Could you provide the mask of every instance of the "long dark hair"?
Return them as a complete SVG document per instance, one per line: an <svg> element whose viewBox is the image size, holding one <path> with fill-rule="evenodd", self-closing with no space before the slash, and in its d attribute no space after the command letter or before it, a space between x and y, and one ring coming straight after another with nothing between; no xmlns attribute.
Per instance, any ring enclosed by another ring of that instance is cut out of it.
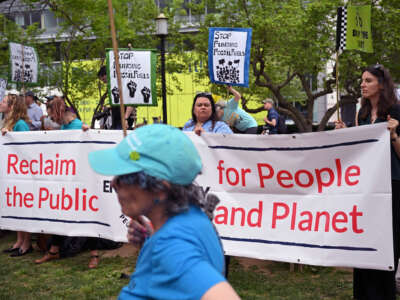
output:
<svg viewBox="0 0 400 300"><path fill-rule="evenodd" d="M390 109L393 105L397 103L397 97L395 93L395 89L393 81L390 74L388 70L381 65L378 64L367 67L363 72L368 72L377 78L379 83L384 87L380 92L379 100L378 105L377 117L381 119L386 119ZM359 118L362 120L366 120L369 115L370 115L372 107L369 99L363 97L361 103L361 108L359 112Z"/></svg>
<svg viewBox="0 0 400 300"><path fill-rule="evenodd" d="M211 120L212 122L212 129L214 129L215 124L218 120L215 103L213 98L211 94L209 93L204 93L197 93L193 101L192 108L192 121L195 125L197 123L197 119L194 113L194 109L196 102L198 98L203 97L209 99L211 105L212 111L212 113L210 117L207 121Z"/></svg>

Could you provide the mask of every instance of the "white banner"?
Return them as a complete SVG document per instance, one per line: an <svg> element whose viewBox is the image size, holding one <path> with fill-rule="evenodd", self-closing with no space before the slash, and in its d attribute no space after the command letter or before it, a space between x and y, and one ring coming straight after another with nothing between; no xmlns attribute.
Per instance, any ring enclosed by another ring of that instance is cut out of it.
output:
<svg viewBox="0 0 400 300"><path fill-rule="evenodd" d="M217 194L222 200L216 209L214 221L221 236L226 252L231 255L326 266L343 266L389 270L393 268L392 224L391 213L391 187L389 138L386 123L349 129L307 134L266 136L205 134L201 137L188 133L202 157L203 170L197 181L205 190ZM127 218L121 213L117 199L110 187L111 178L95 174L89 166L87 156L90 151L111 147L121 140L121 131L52 131L10 133L0 138L3 149L4 161L0 168L0 191L2 195L0 227L7 229L81 236L99 236L119 241L125 241Z"/></svg>
<svg viewBox="0 0 400 300"><path fill-rule="evenodd" d="M142 51L120 50L119 53L119 60L121 76L123 99L125 105L156 105L155 86L155 61L154 63L155 55L150 51ZM114 53L111 49L107 53L109 92L112 105L119 105L120 101Z"/></svg>
<svg viewBox="0 0 400 300"><path fill-rule="evenodd" d="M34 48L11 42L9 43L10 55L11 73L11 77L10 81L13 82L37 83L38 79L38 64L39 66L38 56Z"/></svg>
<svg viewBox="0 0 400 300"><path fill-rule="evenodd" d="M293 135L258 136L248 135L219 136L210 134L203 137L194 139L205 167L198 181L203 187L216 193L222 200L222 204L216 209L214 221L222 238L226 252L233 255L281 261L329 266L345 266L389 270L393 270L393 253L392 236L390 155L389 134L385 123L342 130Z"/></svg>
<svg viewBox="0 0 400 300"><path fill-rule="evenodd" d="M88 153L94 150L110 147L122 139L122 131L90 131L86 133L79 130L67 131L29 132L9 133L1 137L2 151L4 158L0 168L0 192L2 196L1 207L1 227L9 229L36 232L44 232L74 236L98 236L119 241L126 241L126 226L127 218L122 215L115 194L111 193L110 182L111 178L100 176L93 172L89 165L88 158Z"/></svg>

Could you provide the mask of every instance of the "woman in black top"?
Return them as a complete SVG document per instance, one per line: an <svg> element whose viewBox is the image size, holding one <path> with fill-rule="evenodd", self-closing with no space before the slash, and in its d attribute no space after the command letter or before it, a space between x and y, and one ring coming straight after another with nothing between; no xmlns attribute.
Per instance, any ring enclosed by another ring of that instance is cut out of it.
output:
<svg viewBox="0 0 400 300"><path fill-rule="evenodd" d="M365 125L383 122L388 122L388 128L390 132L391 144L391 164L392 186L392 207L394 258L395 271L387 271L363 269L354 269L354 298L358 300L396 300L395 275L399 259L400 213L400 129L399 125L400 115L400 106L397 99L393 82L389 73L382 65L374 65L365 69L362 75L361 89L362 95L361 107L357 115L356 120L356 125ZM345 124L340 121L336 123L336 128L344 128Z"/></svg>

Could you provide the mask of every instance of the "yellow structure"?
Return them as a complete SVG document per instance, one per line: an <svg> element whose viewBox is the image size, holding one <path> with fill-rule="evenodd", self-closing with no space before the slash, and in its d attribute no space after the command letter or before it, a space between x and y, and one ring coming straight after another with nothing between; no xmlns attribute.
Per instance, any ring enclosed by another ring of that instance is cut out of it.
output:
<svg viewBox="0 0 400 300"><path fill-rule="evenodd" d="M166 81L168 93L167 98L167 110L168 124L177 127L182 127L191 117L191 111L192 103L196 93L204 91L209 91L211 86L207 77L199 83L196 79L196 74L204 65L199 61L193 62L187 67L186 72L170 74L166 74ZM149 124L153 123L153 118L162 118L162 96L158 92L158 106L139 106L137 109L137 124L143 123L146 120ZM100 98L99 93L95 88L92 95L81 100L78 108L81 118L85 123L90 124L94 110ZM263 119L267 112L262 112L253 115L259 125L264 124ZM98 70L100 66L100 61L90 61L91 65ZM251 108L260 106L260 103L248 103ZM213 95L216 101L228 95L223 95L223 97L217 95ZM105 93L105 85L103 85L102 93ZM176 87L178 81L180 89Z"/></svg>

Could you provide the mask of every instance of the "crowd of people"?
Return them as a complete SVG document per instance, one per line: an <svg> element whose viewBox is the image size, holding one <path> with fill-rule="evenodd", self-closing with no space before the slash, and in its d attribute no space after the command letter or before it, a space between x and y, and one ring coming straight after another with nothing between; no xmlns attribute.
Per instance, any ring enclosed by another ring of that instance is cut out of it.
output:
<svg viewBox="0 0 400 300"><path fill-rule="evenodd" d="M90 128L79 119L73 109L67 106L65 102L61 97L53 96L49 97L46 106L47 116L39 106L38 100L33 92L29 91L24 95L8 94L0 103L0 112L3 113L3 125L1 131L4 136L7 132L47 130L71 130L76 129L87 130ZM71 255L70 247L68 247L68 242L74 242L76 249L77 240L72 240L62 236L51 236L41 235L38 239L38 245L41 250L45 251L45 255L40 259L35 260L36 265L65 256ZM115 247L120 244L107 241L102 243L102 239L90 238L77 238L80 244L80 249L87 248L91 250L91 259L89 263L89 268L96 268L99 262L98 250L105 247ZM31 233L18 231L16 242L8 248L2 252L8 254L12 257L19 257L33 252ZM60 254L60 246L64 251ZM80 250L74 249L74 254Z"/></svg>
<svg viewBox="0 0 400 300"><path fill-rule="evenodd" d="M140 298L163 299L177 299L184 294L186 299L235 299L239 298L226 279L228 258L224 262L222 245L212 224L212 212L206 210L211 200L216 205L218 200L199 192L193 181L201 170L202 164L196 149L183 131L192 131L199 135L203 133L230 134L258 134L258 125L254 118L239 107L240 93L231 86L226 88L233 96L230 100L215 102L211 93L201 92L194 97L190 119L184 125L182 131L167 125L156 124L137 128L114 148L94 152L89 155L90 166L98 173L115 176L112 185L117 194L123 213L132 218L128 232L128 240L142 248L129 285L122 290L120 299ZM399 258L400 211L400 108L392 79L387 69L380 65L367 67L362 75L361 90L362 94L361 107L355 119L357 126L387 121L391 139L391 156L394 262L395 269L391 271L364 270L354 269L354 298L359 300L396 299L395 276ZM10 131L88 129L87 125L81 122L60 97L53 97L47 104L47 116L43 116L32 92L27 92L24 97L11 94L7 95L0 104L0 110L4 115L2 135ZM31 234L26 232L17 232L17 240L12 246L4 251L14 257L32 253ZM277 134L279 127L279 115L274 107L273 100L266 98L263 106L269 114L264 118L267 134ZM38 264L60 258L60 250L67 237L52 236L47 244L45 257L34 261ZM96 267L98 263L97 241L88 239L89 248L92 252L89 267ZM342 129L347 126L339 120L336 124L336 129ZM118 123L110 128L121 128L121 116ZM104 75L100 69L99 78L106 82ZM142 159L142 153L146 153L146 160ZM195 280L196 289L192 284ZM133 152L139 155L129 155Z"/></svg>

